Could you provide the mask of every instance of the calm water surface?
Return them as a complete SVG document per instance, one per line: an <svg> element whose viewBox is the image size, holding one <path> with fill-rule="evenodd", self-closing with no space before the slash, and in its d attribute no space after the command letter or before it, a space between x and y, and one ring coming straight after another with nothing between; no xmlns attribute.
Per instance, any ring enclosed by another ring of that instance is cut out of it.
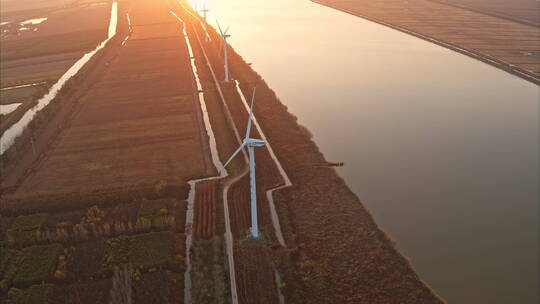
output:
<svg viewBox="0 0 540 304"><path fill-rule="evenodd" d="M329 160L346 162L340 172L374 216L378 224L394 238L401 251L410 258L422 278L451 303L539 303L539 297L539 87L475 60L397 31L303 0L206 0L209 22L219 18L222 25L231 25L231 44L265 79L291 111L312 131L316 142Z"/></svg>

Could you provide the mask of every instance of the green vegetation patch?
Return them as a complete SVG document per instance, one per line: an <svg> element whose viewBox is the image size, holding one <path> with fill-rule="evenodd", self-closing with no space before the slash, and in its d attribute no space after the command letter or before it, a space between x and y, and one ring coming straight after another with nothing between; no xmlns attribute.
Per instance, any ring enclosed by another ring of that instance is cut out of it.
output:
<svg viewBox="0 0 540 304"><path fill-rule="evenodd" d="M15 250L8 249L0 246L0 277L2 282L9 279L13 278L15 273L16 267L14 267L18 258L19 251Z"/></svg>
<svg viewBox="0 0 540 304"><path fill-rule="evenodd" d="M36 241L36 231L42 227L46 221L48 217L48 213L39 213L26 216L18 216L10 228L7 232L7 239L9 243L21 245L26 244L30 244Z"/></svg>
<svg viewBox="0 0 540 304"><path fill-rule="evenodd" d="M106 249L104 266L108 269L112 269L116 266L125 265L129 265L135 267L143 267L145 268L171 264L173 257L173 234L169 231L157 232L134 235L129 236L125 235L110 239L106 243Z"/></svg>
<svg viewBox="0 0 540 304"><path fill-rule="evenodd" d="M138 213L138 217L143 218L151 218L168 214L167 204L166 206L165 200L149 201L146 200L141 203L141 206Z"/></svg>
<svg viewBox="0 0 540 304"><path fill-rule="evenodd" d="M224 256L222 239L217 236L210 240L203 240L195 241L192 246L192 263L193 267L191 272L192 278L192 296L194 303L224 303L223 300L227 298L227 285L224 279L226 277L222 259Z"/></svg>
<svg viewBox="0 0 540 304"><path fill-rule="evenodd" d="M141 275L132 281L133 291L133 298L135 303L173 303L169 300L170 292L171 292L169 276L166 271L157 271L155 272L149 272Z"/></svg>
<svg viewBox="0 0 540 304"><path fill-rule="evenodd" d="M29 244L33 243L37 240L36 237L36 232L39 230L35 229L37 230L25 230L21 231L17 230L10 230L7 232L8 236L8 242L11 243L20 244L18 245Z"/></svg>
<svg viewBox="0 0 540 304"><path fill-rule="evenodd" d="M17 254L17 257L10 262L10 269L16 268L16 271L8 270L15 273L13 280L13 284L17 286L26 286L32 284L39 283L47 279L54 270L57 260L62 248L61 244L50 244L52 245L33 246L25 248Z"/></svg>
<svg viewBox="0 0 540 304"><path fill-rule="evenodd" d="M12 230L25 231L39 229L46 222L48 215L47 213L36 213L38 214L34 214L26 216L18 216L13 224L10 229Z"/></svg>
<svg viewBox="0 0 540 304"><path fill-rule="evenodd" d="M54 285L50 284L44 284L40 285L34 285L30 287L25 289L11 288L8 292L8 298L7 303L12 304L39 304L50 303L50 297L52 296L54 289Z"/></svg>

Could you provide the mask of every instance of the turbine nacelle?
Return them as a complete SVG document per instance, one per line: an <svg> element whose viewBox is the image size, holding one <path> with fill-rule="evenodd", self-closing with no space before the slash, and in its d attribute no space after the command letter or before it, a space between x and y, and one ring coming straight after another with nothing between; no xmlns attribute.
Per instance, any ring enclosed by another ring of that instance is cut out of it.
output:
<svg viewBox="0 0 540 304"><path fill-rule="evenodd" d="M216 18L216 22L218 26L219 31L222 37L230 37L230 35L227 35L228 30L230 29L230 25L224 30L226 31L223 31L218 20Z"/></svg>
<svg viewBox="0 0 540 304"><path fill-rule="evenodd" d="M247 138L243 140L243 145L250 147L260 147L265 145L265 141L258 139Z"/></svg>

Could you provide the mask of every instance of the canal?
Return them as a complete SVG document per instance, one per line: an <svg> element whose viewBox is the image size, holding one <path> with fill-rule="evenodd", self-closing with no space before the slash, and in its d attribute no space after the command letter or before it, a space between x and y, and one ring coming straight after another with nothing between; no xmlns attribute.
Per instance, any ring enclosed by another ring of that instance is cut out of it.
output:
<svg viewBox="0 0 540 304"><path fill-rule="evenodd" d="M195 7L209 9L208 19L213 25L218 17L222 26L231 25L229 42L263 77L287 106L313 134L315 141L328 160L346 163L339 172L373 215L376 221L396 242L401 252L410 258L419 275L450 303L539 303L539 87L481 62L401 32L304 0L201 0Z"/></svg>

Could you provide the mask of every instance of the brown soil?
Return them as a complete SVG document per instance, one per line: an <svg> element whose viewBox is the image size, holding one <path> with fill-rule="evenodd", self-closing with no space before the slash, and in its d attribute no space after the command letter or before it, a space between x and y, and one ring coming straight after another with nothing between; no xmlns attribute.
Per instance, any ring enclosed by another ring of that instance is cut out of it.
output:
<svg viewBox="0 0 540 304"><path fill-rule="evenodd" d="M540 3L535 0L515 0L511 1L501 0L431 0L468 9L482 13L512 20L516 22L522 23L530 25L540 26Z"/></svg>
<svg viewBox="0 0 540 304"><path fill-rule="evenodd" d="M447 0L438 2L434 0L411 0L407 1L387 0L376 1L318 0L313 1L397 29L452 49L507 71L534 83L540 83L540 29L537 25L520 23L510 19L498 17L491 13L492 9L496 4L484 5L488 2L484 0L467 1L467 7L463 8L443 3L460 3L465 1L459 0ZM503 6L505 10L512 11L513 1L505 1ZM525 20L523 14L519 13L519 20ZM471 10L471 6L478 9ZM438 41L431 41L430 37Z"/></svg>
<svg viewBox="0 0 540 304"><path fill-rule="evenodd" d="M197 184L196 194L194 205L194 218L193 235L195 239L210 239L216 235L217 208L218 200L218 183L214 179L206 182L201 182Z"/></svg>
<svg viewBox="0 0 540 304"><path fill-rule="evenodd" d="M20 102L25 104L18 107L14 112L2 117L0 128L2 133L10 126L21 118L28 109L35 105L36 101L46 93L48 88L54 83L85 53L93 49L106 38L110 14L110 4L97 7L79 7L65 8L59 7L47 10L36 16L49 18L44 22L37 25L25 25L30 30L18 31L20 26L16 21L2 26L0 38L0 55L2 59L0 65L0 87L5 87L44 82L43 89L39 87L2 91L2 103ZM12 91L31 91L37 89L41 89L37 92L27 94L24 98L17 98L17 94L12 94ZM21 21L30 17L23 13ZM50 1L52 6L54 1Z"/></svg>
<svg viewBox="0 0 540 304"><path fill-rule="evenodd" d="M2 61L0 65L1 71L1 83L2 87L8 87L27 84L45 82L49 82L49 85L57 81L60 76L77 60L84 54L81 52L68 52L55 55L36 56L22 59ZM3 94L11 93L11 91L17 91L22 89L3 90ZM10 102L19 102L16 98Z"/></svg>
<svg viewBox="0 0 540 304"><path fill-rule="evenodd" d="M253 303L268 304L279 303L276 282L271 280L274 276L274 271L272 267L272 263L269 251L266 247L259 244L250 244L246 241L245 244L235 246L235 262L236 278L238 286L238 291L239 303ZM254 289L258 293L253 293Z"/></svg>
<svg viewBox="0 0 540 304"><path fill-rule="evenodd" d="M1 69L2 87L57 79L74 61L81 57L83 53L94 48L107 37L107 29L109 24L110 10L110 4L96 7L62 9L58 8L53 11L49 11L37 17L47 17L47 20L39 24L25 26L30 30L18 31L19 25L16 21L2 26L2 35L0 39L2 46L0 53L2 57Z"/></svg>
<svg viewBox="0 0 540 304"><path fill-rule="evenodd" d="M16 138L15 143L1 156L2 166L2 190L8 189L12 191L17 187L24 177L35 164L38 159L42 159L51 142L65 126L70 117L91 86L97 82L106 68L109 61L117 55L122 35L126 33L127 21L123 18L119 18L119 28L118 33L105 48L100 51L80 70L78 74L69 80L52 102L38 113L20 137Z"/></svg>
<svg viewBox="0 0 540 304"><path fill-rule="evenodd" d="M231 228L233 235L237 238L245 237L251 226L250 211L250 203L249 180L249 175L247 175L243 178L233 186L231 188L229 192L229 209L232 215L231 220Z"/></svg>
<svg viewBox="0 0 540 304"><path fill-rule="evenodd" d="M14 1L2 0L2 10L0 15L3 19L6 15L9 16L20 14L30 11L39 11L55 9L62 6L66 6L75 4L78 0L52 0L40 1L37 4L36 1L28 0L24 0Z"/></svg>
<svg viewBox="0 0 540 304"><path fill-rule="evenodd" d="M135 2L130 7L130 15L136 18L140 15L158 15L164 22L160 24L163 29L174 29L176 33L164 38L157 30L158 38L130 39L126 45L112 52L95 83L84 91L73 113L69 115L60 132L20 186L17 193L26 195L30 193L36 194L87 191L92 189L175 184L183 183L192 178L206 175L212 171L206 140L203 136L199 104L193 99L194 89L185 41L178 33L178 25L169 12L156 7L154 11L148 13L144 2ZM142 25L133 30L143 29Z"/></svg>

